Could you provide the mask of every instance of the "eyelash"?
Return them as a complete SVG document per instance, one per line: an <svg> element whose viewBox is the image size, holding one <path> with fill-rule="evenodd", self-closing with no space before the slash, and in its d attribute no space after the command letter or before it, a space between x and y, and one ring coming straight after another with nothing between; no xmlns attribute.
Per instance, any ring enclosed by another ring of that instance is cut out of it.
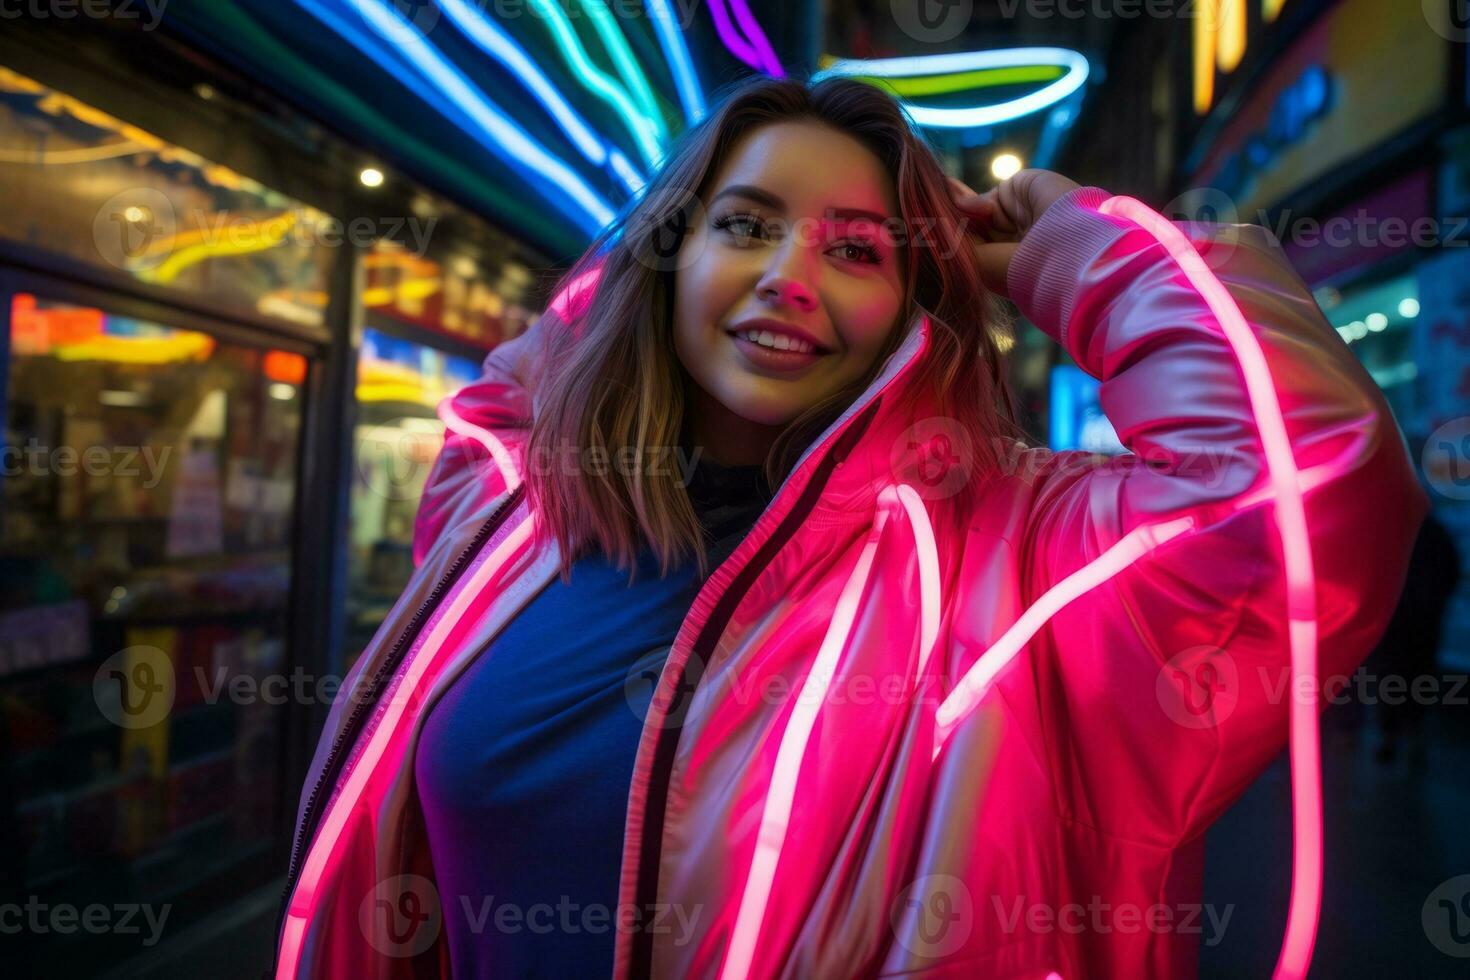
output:
<svg viewBox="0 0 1470 980"><path fill-rule="evenodd" d="M744 213L735 213L720 217L714 221L714 227L718 230L726 230L737 224L759 224L760 220L757 216ZM862 253L863 259L854 261L862 261L876 265L881 263L881 257L876 247L867 242L855 241L842 243L837 247L846 248L856 248Z"/></svg>

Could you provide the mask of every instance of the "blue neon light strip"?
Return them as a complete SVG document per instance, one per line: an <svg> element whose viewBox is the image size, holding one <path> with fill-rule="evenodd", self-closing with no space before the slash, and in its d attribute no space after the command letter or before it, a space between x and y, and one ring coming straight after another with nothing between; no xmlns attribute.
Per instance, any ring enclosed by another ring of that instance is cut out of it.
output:
<svg viewBox="0 0 1470 980"><path fill-rule="evenodd" d="M566 163L540 145L498 108L410 23L378 0L348 0L361 19L402 54L403 60L386 56L378 45L366 42L362 34L312 0L295 1L422 97L534 183L548 189L547 199L589 234L595 234L613 218L615 210ZM439 92L434 96L413 83L408 71L417 71L427 78Z"/></svg>

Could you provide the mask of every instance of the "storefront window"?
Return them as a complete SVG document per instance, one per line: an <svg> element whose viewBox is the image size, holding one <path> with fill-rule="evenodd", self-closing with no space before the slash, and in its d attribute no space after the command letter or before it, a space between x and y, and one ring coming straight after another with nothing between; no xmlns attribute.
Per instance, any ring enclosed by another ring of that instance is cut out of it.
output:
<svg viewBox="0 0 1470 980"><path fill-rule="evenodd" d="M524 332L532 313L519 302L531 280L525 267L511 262L501 265L492 279L481 265L464 254L438 259L417 253L394 242L378 240L365 259L366 285L362 301L369 314L385 317L487 348Z"/></svg>
<svg viewBox="0 0 1470 980"><path fill-rule="evenodd" d="M1398 275L1361 280L1340 288L1326 287L1317 289L1315 296L1330 321L1383 390L1397 419L1404 425L1416 415L1414 392L1418 369L1414 357L1414 326L1419 315L1418 287L1415 274L1411 271Z"/></svg>
<svg viewBox="0 0 1470 980"><path fill-rule="evenodd" d="M356 470L352 488L346 642L348 668L369 641L408 581L413 570L411 545L414 519L430 468L443 440L444 428L434 411L441 399L479 376L480 364L473 359L455 356L367 328L360 354L357 388L357 424L354 443Z"/></svg>
<svg viewBox="0 0 1470 980"><path fill-rule="evenodd" d="M0 210L0 236L97 266L120 270L142 281L205 297L221 306L317 326L323 322L332 253L345 235L336 219L56 91L0 66L0 187L5 188L6 207Z"/></svg>
<svg viewBox="0 0 1470 980"><path fill-rule="evenodd" d="M280 801L286 796L278 767L286 701L269 693L282 672L305 359L293 353L263 350L44 296L18 294L11 305L0 535L0 736L6 816L18 831L9 865L21 896L44 906L138 906L165 920L169 935L270 877ZM53 976L93 975L151 946L145 915L140 932L28 930L20 959Z"/></svg>

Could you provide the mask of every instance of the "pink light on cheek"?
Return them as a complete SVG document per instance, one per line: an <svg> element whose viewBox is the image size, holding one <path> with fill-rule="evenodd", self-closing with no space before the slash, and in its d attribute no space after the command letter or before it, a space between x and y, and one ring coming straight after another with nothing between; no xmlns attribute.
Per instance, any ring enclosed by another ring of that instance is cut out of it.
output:
<svg viewBox="0 0 1470 980"><path fill-rule="evenodd" d="M1263 350L1237 305L1185 236L1173 224L1134 199L1116 195L1100 205L1101 213L1121 215L1148 230L1167 250L1216 317L1239 362L1266 459L1282 544L1287 584L1288 634L1293 683L1317 684L1317 650L1316 587L1301 482L1280 405ZM1322 804L1318 718L1314 699L1290 699L1290 749L1293 795L1293 877L1287 927L1273 976L1278 980L1304 977L1310 964L1319 922L1322 881Z"/></svg>

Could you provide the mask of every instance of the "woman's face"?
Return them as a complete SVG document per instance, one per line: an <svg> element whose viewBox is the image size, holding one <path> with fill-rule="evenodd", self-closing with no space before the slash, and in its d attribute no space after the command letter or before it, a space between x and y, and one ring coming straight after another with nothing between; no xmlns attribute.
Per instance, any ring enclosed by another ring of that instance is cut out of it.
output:
<svg viewBox="0 0 1470 980"><path fill-rule="evenodd" d="M864 375L899 322L903 297L897 206L892 182L879 158L851 136L817 122L781 122L747 133L726 158L701 202L705 211L684 241L676 261L674 334L678 356L697 386L690 399L697 439L706 443L739 437L727 428L745 421L759 427L781 427L827 396ZM783 327L804 340L795 341L782 334Z"/></svg>

